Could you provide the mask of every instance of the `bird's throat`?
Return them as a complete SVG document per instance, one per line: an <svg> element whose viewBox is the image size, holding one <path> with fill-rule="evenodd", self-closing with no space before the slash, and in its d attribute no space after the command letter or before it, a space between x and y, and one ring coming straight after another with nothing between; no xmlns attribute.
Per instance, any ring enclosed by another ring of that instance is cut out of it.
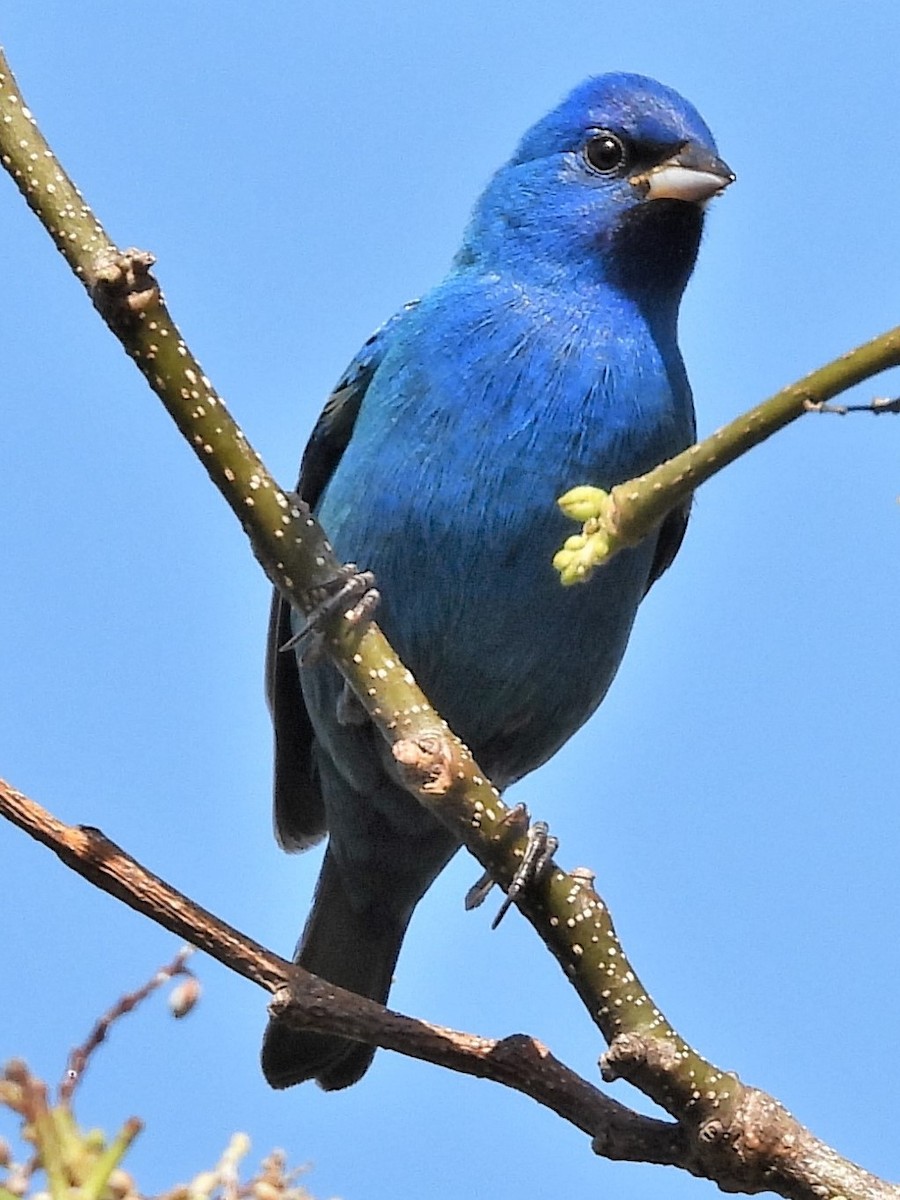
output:
<svg viewBox="0 0 900 1200"><path fill-rule="evenodd" d="M676 200L663 199L644 203L628 211L609 234L612 245L607 247L607 259L610 264L608 280L614 286L642 303L677 305L694 267L702 233L703 211L698 204Z"/></svg>

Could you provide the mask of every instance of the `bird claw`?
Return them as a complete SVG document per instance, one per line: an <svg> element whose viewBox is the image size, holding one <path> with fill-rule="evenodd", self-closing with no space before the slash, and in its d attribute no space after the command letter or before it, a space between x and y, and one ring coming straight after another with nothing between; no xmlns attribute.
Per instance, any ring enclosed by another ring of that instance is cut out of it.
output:
<svg viewBox="0 0 900 1200"><path fill-rule="evenodd" d="M514 874L504 899L491 925L492 930L496 929L509 909L528 888L539 882L545 873L559 845L558 839L550 834L548 825L541 820L530 824L527 810L523 804L517 804L504 819L504 838L524 836L526 843L521 860ZM482 905L495 882L490 872L486 871L467 892L465 899L465 907L467 911Z"/></svg>
<svg viewBox="0 0 900 1200"><path fill-rule="evenodd" d="M485 871L468 890L464 899L465 911L471 911L481 906L494 886L494 880L489 870Z"/></svg>
<svg viewBox="0 0 900 1200"><path fill-rule="evenodd" d="M333 578L310 590L307 594L311 607L302 628L280 647L281 653L299 649L299 659L302 666L312 665L322 657L324 642L323 626L340 612L352 626L372 618L381 597L375 586L375 577L372 572L359 570L356 564L348 563L341 566Z"/></svg>
<svg viewBox="0 0 900 1200"><path fill-rule="evenodd" d="M542 879L559 845L558 839L550 834L548 825L542 821L538 821L529 827L526 833L526 845L521 862L517 868L503 901L491 925L492 930L496 929L509 909L527 889L532 887Z"/></svg>

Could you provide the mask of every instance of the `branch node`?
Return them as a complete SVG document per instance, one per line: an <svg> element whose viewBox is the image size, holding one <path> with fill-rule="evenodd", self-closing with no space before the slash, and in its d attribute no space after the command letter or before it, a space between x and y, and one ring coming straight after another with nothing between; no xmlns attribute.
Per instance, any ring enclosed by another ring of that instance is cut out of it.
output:
<svg viewBox="0 0 900 1200"><path fill-rule="evenodd" d="M844 416L848 414L849 410L846 406L831 404L823 400L816 400L806 397L803 401L803 407L805 412L826 413Z"/></svg>
<svg viewBox="0 0 900 1200"><path fill-rule="evenodd" d="M590 888L594 887L596 880L596 873L590 868L586 866L579 866L572 869L569 873L572 878L585 885Z"/></svg>
<svg viewBox="0 0 900 1200"><path fill-rule="evenodd" d="M391 746L392 754L407 785L432 796L444 796L453 786L457 776L454 766L454 755L453 748L447 738L438 733L419 735L415 738L401 739Z"/></svg>
<svg viewBox="0 0 900 1200"><path fill-rule="evenodd" d="M524 1034L513 1034L500 1039L492 1048L490 1052L492 1059L501 1059L526 1066L530 1064L543 1063L552 1058L551 1052L547 1046L534 1037Z"/></svg>
<svg viewBox="0 0 900 1200"><path fill-rule="evenodd" d="M609 1083L621 1078L631 1083L638 1074L649 1071L658 1077L671 1071L678 1061L678 1047L668 1039L649 1037L636 1032L620 1034L613 1039L608 1049L599 1059L602 1078Z"/></svg>
<svg viewBox="0 0 900 1200"><path fill-rule="evenodd" d="M291 986L286 982L275 990L272 995L267 1006L267 1012L270 1017L275 1017L279 1018L283 1017L290 1008L293 1000Z"/></svg>
<svg viewBox="0 0 900 1200"><path fill-rule="evenodd" d="M724 1135L732 1142L735 1153L742 1164L771 1170L776 1162L794 1153L798 1135L801 1131L792 1115L774 1098L756 1088L745 1087Z"/></svg>
<svg viewBox="0 0 900 1200"><path fill-rule="evenodd" d="M706 1121L702 1122L697 1131L698 1140L702 1143L709 1145L715 1144L722 1141L726 1135L726 1130L725 1126L721 1120L717 1118L713 1118Z"/></svg>
<svg viewBox="0 0 900 1200"><path fill-rule="evenodd" d="M132 248L125 251L116 249L101 251L94 260L90 289L91 299L103 318L116 330L127 329L147 309L161 301L160 287L150 272L156 260L150 252Z"/></svg>

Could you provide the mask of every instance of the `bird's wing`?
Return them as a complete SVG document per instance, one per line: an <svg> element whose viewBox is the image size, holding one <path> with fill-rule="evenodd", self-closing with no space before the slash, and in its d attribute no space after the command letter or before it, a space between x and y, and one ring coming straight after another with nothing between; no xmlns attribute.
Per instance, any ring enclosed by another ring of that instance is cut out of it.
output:
<svg viewBox="0 0 900 1200"><path fill-rule="evenodd" d="M672 564L682 544L686 531L691 505L689 500L687 503L670 511L663 520L660 527L653 560L644 596L648 592L655 582Z"/></svg>
<svg viewBox="0 0 900 1200"><path fill-rule="evenodd" d="M326 831L326 817L312 757L313 730L300 686L299 669L295 653L279 651L292 635L290 606L276 590L271 605L266 657L266 694L274 729L274 825L279 844L287 851L302 850L319 841ZM366 391L380 363L396 327L417 302L405 306L369 338L340 379L326 403L304 452L297 491L312 510L316 507L350 439Z"/></svg>

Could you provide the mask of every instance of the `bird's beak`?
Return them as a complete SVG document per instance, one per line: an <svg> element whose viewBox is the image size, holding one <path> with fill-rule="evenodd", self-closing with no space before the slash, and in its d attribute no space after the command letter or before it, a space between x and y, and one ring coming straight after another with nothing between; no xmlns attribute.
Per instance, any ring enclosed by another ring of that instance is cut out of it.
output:
<svg viewBox="0 0 900 1200"><path fill-rule="evenodd" d="M674 155L645 172L631 177L630 182L647 200L672 199L700 203L704 203L722 191L737 178L726 163L707 150L689 141Z"/></svg>

